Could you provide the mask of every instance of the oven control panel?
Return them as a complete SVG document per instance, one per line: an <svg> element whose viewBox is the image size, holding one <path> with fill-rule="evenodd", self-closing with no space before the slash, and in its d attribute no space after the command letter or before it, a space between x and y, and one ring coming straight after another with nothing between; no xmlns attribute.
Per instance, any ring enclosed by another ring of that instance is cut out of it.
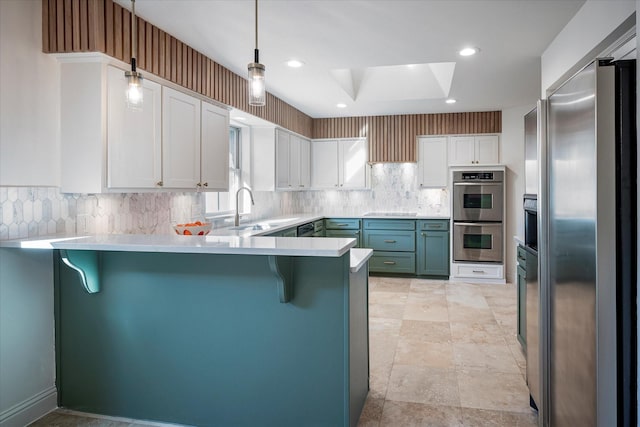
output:
<svg viewBox="0 0 640 427"><path fill-rule="evenodd" d="M504 172L502 171L455 171L453 174L453 182L467 182L471 181L482 182L503 182Z"/></svg>

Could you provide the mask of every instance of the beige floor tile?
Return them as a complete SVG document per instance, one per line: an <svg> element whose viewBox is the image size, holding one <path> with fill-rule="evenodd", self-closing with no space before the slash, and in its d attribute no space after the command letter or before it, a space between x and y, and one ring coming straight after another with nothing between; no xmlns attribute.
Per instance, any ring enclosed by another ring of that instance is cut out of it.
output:
<svg viewBox="0 0 640 427"><path fill-rule="evenodd" d="M358 423L358 427L378 427L379 425L382 414L384 402L385 402L383 398L373 398L369 395L367 398Z"/></svg>
<svg viewBox="0 0 640 427"><path fill-rule="evenodd" d="M386 398L388 400L421 403L438 406L438 405L459 406L460 402L455 370L443 368L423 367L409 366L394 364L389 381Z"/></svg>
<svg viewBox="0 0 640 427"><path fill-rule="evenodd" d="M517 293L517 289L515 285L511 283L508 283L504 285L487 285L481 288L482 293L486 296L503 297L516 297Z"/></svg>
<svg viewBox="0 0 640 427"><path fill-rule="evenodd" d="M401 337L435 343L448 343L452 341L452 334L449 322L438 322L414 320L403 320L401 326L399 333Z"/></svg>
<svg viewBox="0 0 640 427"><path fill-rule="evenodd" d="M502 330L494 319L494 322L480 323L463 323L453 322L450 324L451 334L453 342L484 344L492 344L507 345L506 341L502 334Z"/></svg>
<svg viewBox="0 0 640 427"><path fill-rule="evenodd" d="M385 399L387 392L391 373L392 369L392 365L390 364L386 366L370 366L370 376L369 393L368 397L376 399Z"/></svg>
<svg viewBox="0 0 640 427"><path fill-rule="evenodd" d="M443 406L434 406L417 403L386 401L384 406L379 426L381 427L462 427L462 418L461 409L457 407Z"/></svg>
<svg viewBox="0 0 640 427"><path fill-rule="evenodd" d="M370 333L380 333L384 334L388 336L397 336L401 329L402 323L402 319L379 318L371 317L369 320L369 327Z"/></svg>
<svg viewBox="0 0 640 427"><path fill-rule="evenodd" d="M406 304L408 295L406 292L387 292L373 291L369 293L369 304Z"/></svg>
<svg viewBox="0 0 640 427"><path fill-rule="evenodd" d="M517 300L516 296L489 296L485 295L485 299L491 308L496 308L500 307L505 308L515 308L517 311Z"/></svg>
<svg viewBox="0 0 640 427"><path fill-rule="evenodd" d="M535 412L525 413L519 413L487 410L468 408L462 408L461 411L464 425L471 427L537 427L537 416Z"/></svg>
<svg viewBox="0 0 640 427"><path fill-rule="evenodd" d="M423 279L410 279L410 292L415 293L431 293L435 295L446 295L446 282L433 280Z"/></svg>
<svg viewBox="0 0 640 427"><path fill-rule="evenodd" d="M369 287L370 291L385 292L408 292L410 288L410 281L406 279L401 278L397 278L377 277L370 277Z"/></svg>
<svg viewBox="0 0 640 427"><path fill-rule="evenodd" d="M369 358L371 367L390 367L393 363L399 337L382 337L370 336L370 356Z"/></svg>
<svg viewBox="0 0 640 427"><path fill-rule="evenodd" d="M490 309L489 305L482 294L478 292L468 293L457 292L455 293L447 293L446 297L449 307L453 306L462 308L485 309Z"/></svg>
<svg viewBox="0 0 640 427"><path fill-rule="evenodd" d="M462 323L488 323L492 324L496 322L493 312L488 308L479 308L463 307L456 305L451 305L448 307L449 313L449 318L451 322Z"/></svg>
<svg viewBox="0 0 640 427"><path fill-rule="evenodd" d="M460 401L463 407L525 413L529 413L529 396L526 384L520 372L514 374L508 373L490 372L474 369L457 370Z"/></svg>
<svg viewBox="0 0 640 427"><path fill-rule="evenodd" d="M517 342L509 344L509 348L516 362L519 367L526 367L526 355L524 352L524 350L519 342Z"/></svg>
<svg viewBox="0 0 640 427"><path fill-rule="evenodd" d="M434 305L447 306L446 294L442 293L427 291L412 291L407 294L407 303L414 304L422 304L422 303Z"/></svg>
<svg viewBox="0 0 640 427"><path fill-rule="evenodd" d="M435 343L401 337L398 342L394 359L394 364L417 366L425 366L443 368L454 368L453 357L453 351L451 343Z"/></svg>
<svg viewBox="0 0 640 427"><path fill-rule="evenodd" d="M420 320L424 321L447 322L449 321L448 309L446 305L427 303L407 303L405 309L403 319L408 320Z"/></svg>
<svg viewBox="0 0 640 427"><path fill-rule="evenodd" d="M482 369L486 372L514 373L519 373L520 371L516 362L508 346L504 345L486 344L461 343L453 342L454 363L460 368L471 368Z"/></svg>
<svg viewBox="0 0 640 427"><path fill-rule="evenodd" d="M405 304L374 304L369 307L369 314L370 318L381 318L402 319L405 309Z"/></svg>

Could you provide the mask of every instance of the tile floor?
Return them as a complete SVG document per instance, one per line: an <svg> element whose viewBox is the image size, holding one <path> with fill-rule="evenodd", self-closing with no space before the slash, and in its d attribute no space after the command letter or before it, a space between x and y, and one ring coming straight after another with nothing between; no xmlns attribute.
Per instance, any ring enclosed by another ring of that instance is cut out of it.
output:
<svg viewBox="0 0 640 427"><path fill-rule="evenodd" d="M516 291L513 285L481 285L419 279L370 277L370 392L358 427L434 427L455 426L536 427L536 417L529 407L528 392L525 381L525 360L516 336ZM168 425L139 423L134 420L95 418L59 409L36 422L29 427L59 426L126 427Z"/></svg>

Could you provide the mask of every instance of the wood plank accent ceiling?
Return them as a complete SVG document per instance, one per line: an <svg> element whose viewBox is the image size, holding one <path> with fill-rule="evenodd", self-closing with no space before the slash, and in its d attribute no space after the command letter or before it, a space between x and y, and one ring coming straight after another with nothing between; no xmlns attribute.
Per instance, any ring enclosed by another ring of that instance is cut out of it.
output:
<svg viewBox="0 0 640 427"><path fill-rule="evenodd" d="M247 80L224 67L153 25L137 17L138 67L144 72L148 72L222 103L239 109L307 137L311 137L312 118L267 92L266 107L248 106ZM129 64L131 56L131 12L110 0L42 0L43 23L43 52L48 53L101 52Z"/></svg>
<svg viewBox="0 0 640 427"><path fill-rule="evenodd" d="M473 134L488 133L502 133L502 116L501 111L486 112L447 113L404 115L333 118L313 119L312 138L342 138L367 137L369 145L369 162L417 162L416 141L416 136L423 135Z"/></svg>
<svg viewBox="0 0 640 427"><path fill-rule="evenodd" d="M456 113L329 118L314 119L268 92L266 108L248 106L247 85L246 79L234 73L160 29L137 17L138 67L143 70L227 105L234 107L287 129L310 138L330 138L367 137L369 144L369 161L374 162L415 162L417 158L415 136L422 135L484 133L501 133L501 112ZM111 0L42 0L43 53L101 52L126 63L130 62L131 13Z"/></svg>

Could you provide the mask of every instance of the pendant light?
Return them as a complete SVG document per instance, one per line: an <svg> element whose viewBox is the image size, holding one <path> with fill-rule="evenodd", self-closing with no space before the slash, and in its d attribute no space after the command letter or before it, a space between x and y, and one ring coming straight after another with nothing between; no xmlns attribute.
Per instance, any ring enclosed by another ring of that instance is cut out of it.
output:
<svg viewBox="0 0 640 427"><path fill-rule="evenodd" d="M131 71L126 71L125 74L128 84L126 95L127 105L130 109L139 110L142 108L143 98L143 89L142 84L143 78L141 74L136 71L137 41L137 20L135 14L135 0L131 0L132 5L131 20L131 49L132 54L131 61Z"/></svg>
<svg viewBox="0 0 640 427"><path fill-rule="evenodd" d="M249 105L254 106L265 106L266 102L265 75L265 66L259 63L258 36L258 0L255 0L255 38L254 61L248 64L248 83Z"/></svg>

